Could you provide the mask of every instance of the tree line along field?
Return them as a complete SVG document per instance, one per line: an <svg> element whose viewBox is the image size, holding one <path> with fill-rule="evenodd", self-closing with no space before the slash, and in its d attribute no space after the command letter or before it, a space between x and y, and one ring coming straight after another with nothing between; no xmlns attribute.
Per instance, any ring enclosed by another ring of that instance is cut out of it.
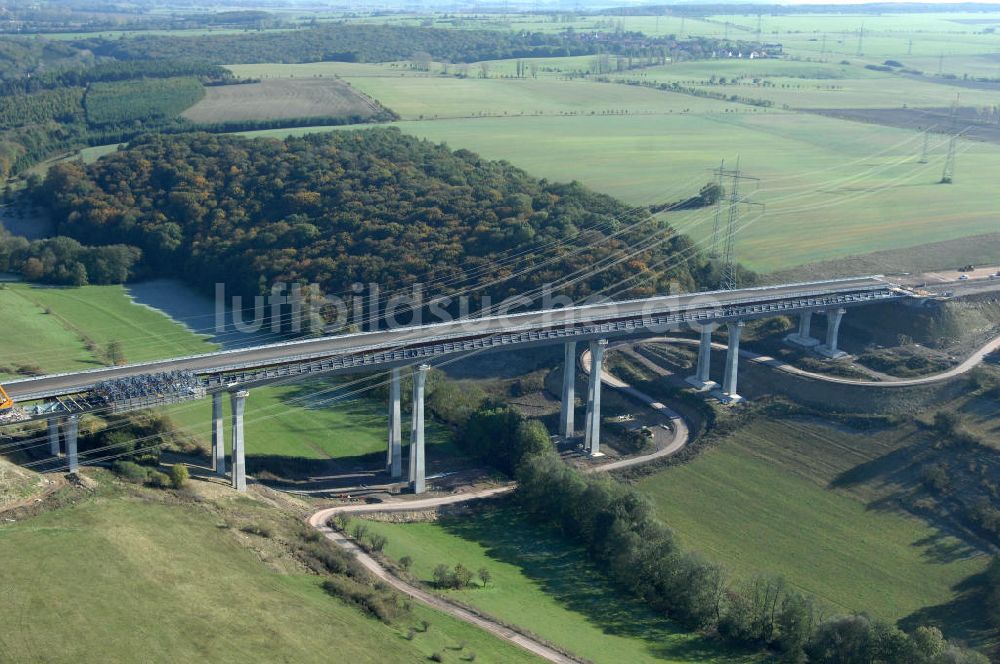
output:
<svg viewBox="0 0 1000 664"><path fill-rule="evenodd" d="M204 97L186 109L182 114L185 118L199 124L212 124L228 122L301 118L331 118L336 117L351 118L356 122L362 122L375 115L382 109L341 81L334 78L315 78L311 79L287 79L267 80L256 83L209 87L205 89Z"/></svg>

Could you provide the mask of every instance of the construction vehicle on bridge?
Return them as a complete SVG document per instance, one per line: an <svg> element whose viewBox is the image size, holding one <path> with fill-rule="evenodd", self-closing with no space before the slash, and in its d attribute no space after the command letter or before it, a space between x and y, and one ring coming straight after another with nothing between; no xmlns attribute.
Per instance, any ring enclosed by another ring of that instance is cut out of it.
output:
<svg viewBox="0 0 1000 664"><path fill-rule="evenodd" d="M14 404L13 400L9 398L7 394L4 390L2 386L0 386L0 412L4 411L11 408Z"/></svg>

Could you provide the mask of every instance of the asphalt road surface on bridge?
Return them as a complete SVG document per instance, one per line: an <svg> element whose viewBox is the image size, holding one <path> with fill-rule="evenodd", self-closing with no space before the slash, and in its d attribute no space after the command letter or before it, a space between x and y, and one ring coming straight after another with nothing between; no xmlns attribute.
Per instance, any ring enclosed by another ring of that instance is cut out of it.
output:
<svg viewBox="0 0 1000 664"><path fill-rule="evenodd" d="M6 383L5 387L14 402L83 393L100 381L160 372L188 371L201 375L214 375L246 369L292 364L322 358L410 347L528 330L562 328L575 325L622 320L656 314L694 311L719 312L718 318L725 318L725 307L809 297L885 290L894 287L878 276L857 278L655 297L611 303L596 304L437 323L377 331L307 339L122 366L22 379Z"/></svg>

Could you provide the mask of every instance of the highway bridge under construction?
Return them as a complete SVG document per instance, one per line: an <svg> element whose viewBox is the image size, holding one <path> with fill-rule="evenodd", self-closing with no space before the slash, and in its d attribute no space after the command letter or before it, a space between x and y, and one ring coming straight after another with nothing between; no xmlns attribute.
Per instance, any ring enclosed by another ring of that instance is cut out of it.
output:
<svg viewBox="0 0 1000 664"><path fill-rule="evenodd" d="M577 435L574 417L577 342L590 343L592 367L589 375L583 446L590 456L600 456L600 379L604 349L610 339L641 338L689 328L701 332L697 371L688 382L728 404L741 400L737 390L741 331L746 321L781 315L799 315L799 329L788 339L828 357L843 355L838 346L839 323L847 308L913 297L912 293L877 276L665 296L459 320L370 332L322 337L78 372L27 378L7 383L5 407L0 412L0 424L36 419L48 419L51 453L60 454L63 441L70 473L78 471L77 437L79 416L88 412L121 412L210 396L213 400L212 455L215 472L225 476L223 397L228 392L232 403L232 486L238 490L246 490L244 419L249 388L314 376L388 370L390 375L386 468L394 479L402 479L400 382L402 367L414 368L408 482L414 493L424 492L424 387L427 370L434 361L486 352L510 352L522 347L561 344L565 346L560 433L567 438ZM723 325L728 328L726 361L721 384L709 376L712 333ZM824 341L811 337L811 318L818 312L828 317Z"/></svg>

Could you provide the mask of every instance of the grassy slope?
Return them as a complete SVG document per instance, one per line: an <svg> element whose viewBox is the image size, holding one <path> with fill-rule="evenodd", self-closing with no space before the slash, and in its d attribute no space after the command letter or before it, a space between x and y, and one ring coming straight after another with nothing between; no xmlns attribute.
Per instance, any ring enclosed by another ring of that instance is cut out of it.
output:
<svg viewBox="0 0 1000 664"><path fill-rule="evenodd" d="M927 606L947 603L955 597L955 585L984 569L987 560L953 538L889 507L878 509L868 507L893 480L881 478L847 492L828 488L830 483L845 471L887 454L906 442L906 433L895 430L864 434L817 421L757 421L690 463L643 480L638 487L654 501L661 517L675 529L684 543L729 566L739 576L762 572L785 577L788 581L842 609L865 610L896 620ZM966 618L955 614L955 622Z"/></svg>
<svg viewBox="0 0 1000 664"><path fill-rule="evenodd" d="M23 284L11 284L0 290L0 320L4 327L4 352L0 359L0 365L34 364L49 372L90 369L101 365L100 360L85 345L90 340L100 352L110 340L120 341L127 360L133 362L213 350L213 346L159 312L132 303L121 286L93 286L76 289L31 287Z"/></svg>
<svg viewBox="0 0 1000 664"><path fill-rule="evenodd" d="M366 396L350 401L329 402L336 396L349 392L350 388L333 389L334 383L316 382L251 390L245 424L249 456L285 456L316 460L356 458L374 454L383 454L386 446L386 414L380 401ZM210 444L211 401L204 400L170 407L167 411L176 423L201 440L207 450ZM428 443L434 445L434 454L455 452L446 429L428 422ZM404 435L408 424L404 421ZM229 405L223 406L228 414Z"/></svg>
<svg viewBox="0 0 1000 664"><path fill-rule="evenodd" d="M756 662L755 657L727 654L708 641L680 630L638 603L623 599L611 588L578 547L526 522L513 508L502 508L430 523L394 524L368 521L369 529L388 536L387 554L396 559L408 554L414 560L412 572L424 581L431 581L433 567L442 562L451 566L459 562L474 571L486 566L494 577L488 587L449 592L456 598L537 634L593 662Z"/></svg>
<svg viewBox="0 0 1000 664"><path fill-rule="evenodd" d="M427 618L434 626L410 642L403 637L408 625L385 626L330 597L319 586L318 576L280 575L269 570L229 532L218 528L211 514L197 507L146 503L126 498L97 498L17 523L0 525L0 581L9 615L18 617L16 629L0 630L0 660L14 662L36 661L86 663L206 661L219 662L329 662L332 650L342 662L423 662L433 652L463 640L479 655L478 661L506 662L535 661L471 627L419 608L414 618Z"/></svg>

